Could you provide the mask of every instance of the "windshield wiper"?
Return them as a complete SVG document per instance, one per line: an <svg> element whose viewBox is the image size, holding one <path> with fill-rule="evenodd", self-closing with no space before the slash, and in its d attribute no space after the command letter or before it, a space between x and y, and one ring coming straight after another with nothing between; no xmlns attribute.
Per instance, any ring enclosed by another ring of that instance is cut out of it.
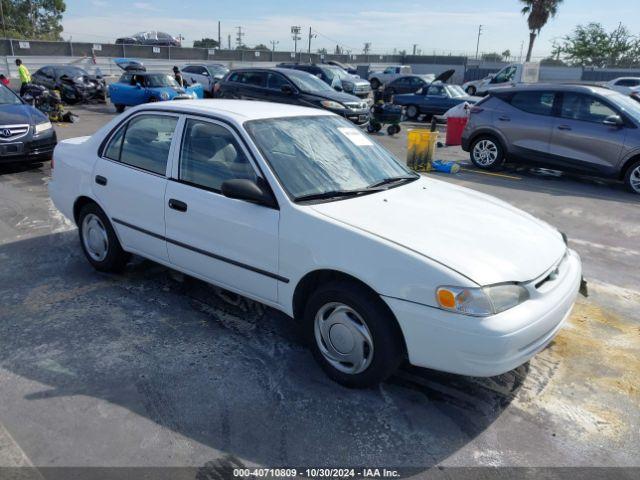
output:
<svg viewBox="0 0 640 480"><path fill-rule="evenodd" d="M374 189L378 187L402 181L411 181L415 180L420 177L411 175L413 176L403 176L391 177L383 179L368 186L367 189Z"/></svg>
<svg viewBox="0 0 640 480"><path fill-rule="evenodd" d="M295 202L338 198L356 196L363 194L367 194L375 192L376 190L368 188L364 189L348 190L336 190L323 192L304 195L295 198Z"/></svg>

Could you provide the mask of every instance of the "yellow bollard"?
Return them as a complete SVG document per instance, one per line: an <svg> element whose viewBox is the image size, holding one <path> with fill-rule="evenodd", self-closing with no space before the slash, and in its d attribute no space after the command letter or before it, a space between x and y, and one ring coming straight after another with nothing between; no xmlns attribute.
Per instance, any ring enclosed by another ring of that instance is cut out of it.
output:
<svg viewBox="0 0 640 480"><path fill-rule="evenodd" d="M407 165L414 170L419 171L430 171L432 161L435 155L436 143L437 145L438 132L432 132L426 129L409 129L407 135Z"/></svg>

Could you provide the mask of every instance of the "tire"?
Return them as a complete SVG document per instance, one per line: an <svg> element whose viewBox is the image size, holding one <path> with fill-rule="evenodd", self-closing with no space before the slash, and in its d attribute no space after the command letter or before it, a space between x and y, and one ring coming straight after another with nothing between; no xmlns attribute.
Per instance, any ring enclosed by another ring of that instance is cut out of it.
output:
<svg viewBox="0 0 640 480"><path fill-rule="evenodd" d="M488 135L481 135L473 141L470 150L470 160L476 167L485 170L496 170L500 168L504 161L504 150L500 142L495 137Z"/></svg>
<svg viewBox="0 0 640 480"><path fill-rule="evenodd" d="M322 285L312 293L307 302L304 313L304 329L305 337L316 360L327 375L339 384L351 388L365 388L374 386L385 380L394 373L404 358L404 346L401 332L391 312L381 299L362 285L347 281L336 281ZM341 351L347 351L350 347L355 362L343 361L349 358Z"/></svg>
<svg viewBox="0 0 640 480"><path fill-rule="evenodd" d="M115 104L114 106L117 113L121 113L124 112L125 109L125 105L119 104Z"/></svg>
<svg viewBox="0 0 640 480"><path fill-rule="evenodd" d="M415 105L408 105L406 109L406 115L408 119L415 120L418 118L419 114L419 108Z"/></svg>
<svg viewBox="0 0 640 480"><path fill-rule="evenodd" d="M370 121L366 128L368 133L375 133L375 125Z"/></svg>
<svg viewBox="0 0 640 480"><path fill-rule="evenodd" d="M376 78L374 78L370 80L371 89L376 90L381 86L381 82Z"/></svg>
<svg viewBox="0 0 640 480"><path fill-rule="evenodd" d="M400 125L396 125L396 134L399 133L400 133L401 129Z"/></svg>
<svg viewBox="0 0 640 480"><path fill-rule="evenodd" d="M96 203L89 203L82 208L78 217L78 222L80 242L84 253L89 262L96 270L104 272L121 272L125 267L131 255L124 251L121 246L113 228L108 218Z"/></svg>
<svg viewBox="0 0 640 480"><path fill-rule="evenodd" d="M475 86L471 85L468 88L467 86L466 93L473 96L474 95L475 95L477 90Z"/></svg>
<svg viewBox="0 0 640 480"><path fill-rule="evenodd" d="M375 132L380 132L382 128L382 124L378 122L375 122L374 126Z"/></svg>
<svg viewBox="0 0 640 480"><path fill-rule="evenodd" d="M624 180L625 185L629 191L633 193L640 194L640 160L635 161L630 164L625 173Z"/></svg>
<svg viewBox="0 0 640 480"><path fill-rule="evenodd" d="M397 133L395 125L389 125L387 128L387 134L391 136Z"/></svg>

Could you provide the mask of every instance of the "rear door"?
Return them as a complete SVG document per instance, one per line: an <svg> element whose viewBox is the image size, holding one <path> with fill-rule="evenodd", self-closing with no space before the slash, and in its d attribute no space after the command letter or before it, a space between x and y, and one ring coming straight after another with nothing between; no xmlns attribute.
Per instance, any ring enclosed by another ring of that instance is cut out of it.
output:
<svg viewBox="0 0 640 480"><path fill-rule="evenodd" d="M295 86L281 74L277 72L268 72L267 77L267 84L268 100L274 102L298 105L301 103ZM289 87L293 93L287 93L282 91L283 86Z"/></svg>
<svg viewBox="0 0 640 480"><path fill-rule="evenodd" d="M614 174L620 157L627 134L628 128L605 125L603 121L609 116L616 115L624 116L618 109L602 97L584 93L564 92L558 118L554 119L550 150L553 162L561 168L578 170L603 174Z"/></svg>
<svg viewBox="0 0 640 480"><path fill-rule="evenodd" d="M541 90L522 90L518 91L495 95L504 102L500 109L494 113L493 121L495 126L507 140L509 154L525 159L543 162L548 159L549 147L554 119L553 114L557 104L557 96L553 91Z"/></svg>
<svg viewBox="0 0 640 480"><path fill-rule="evenodd" d="M261 71L247 71L241 73L237 87L237 94L239 98L249 100L268 100L268 94L266 86L267 80L267 72Z"/></svg>
<svg viewBox="0 0 640 480"><path fill-rule="evenodd" d="M174 134L178 120L177 115L156 112L135 114L111 136L94 168L93 177L93 191L101 206L109 217L125 249L161 262L168 262L168 256L165 239L164 197L167 184L166 176L168 161L173 151L175 138Z"/></svg>

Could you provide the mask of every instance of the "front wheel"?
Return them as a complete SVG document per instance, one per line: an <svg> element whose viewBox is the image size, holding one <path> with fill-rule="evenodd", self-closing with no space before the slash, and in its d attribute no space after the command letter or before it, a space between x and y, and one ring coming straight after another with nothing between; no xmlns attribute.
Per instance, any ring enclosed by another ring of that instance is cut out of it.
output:
<svg viewBox="0 0 640 480"><path fill-rule="evenodd" d="M471 86L467 87L466 92L470 95L472 96L476 94L476 86L475 88L472 84Z"/></svg>
<svg viewBox="0 0 640 480"><path fill-rule="evenodd" d="M470 161L478 168L486 170L495 170L501 167L501 166L504 161L504 153L501 143L491 136L479 136L473 143L470 150Z"/></svg>
<svg viewBox="0 0 640 480"><path fill-rule="evenodd" d="M347 387L358 388L371 387L385 380L395 372L404 357L402 335L395 319L385 303L375 294L363 286L350 281L336 281L320 286L310 297L305 308L304 317L305 336L313 352L315 358L327 375L335 381Z"/></svg>
<svg viewBox="0 0 640 480"><path fill-rule="evenodd" d="M122 113L125 109L125 105L119 104L115 104L114 106L117 113Z"/></svg>
<svg viewBox="0 0 640 480"><path fill-rule="evenodd" d="M128 253L123 250L112 226L108 218L96 203L89 203L82 208L78 218L79 234L82 247L86 257L95 269L104 272L118 272L123 270L130 257Z"/></svg>
<svg viewBox="0 0 640 480"><path fill-rule="evenodd" d="M640 159L630 165L626 172L625 177L625 184L629 191L634 192L632 193L640 194Z"/></svg>
<svg viewBox="0 0 640 480"><path fill-rule="evenodd" d="M417 106L413 105L409 105L406 109L406 115L409 119L413 120L417 119L417 118L419 114L419 110Z"/></svg>

